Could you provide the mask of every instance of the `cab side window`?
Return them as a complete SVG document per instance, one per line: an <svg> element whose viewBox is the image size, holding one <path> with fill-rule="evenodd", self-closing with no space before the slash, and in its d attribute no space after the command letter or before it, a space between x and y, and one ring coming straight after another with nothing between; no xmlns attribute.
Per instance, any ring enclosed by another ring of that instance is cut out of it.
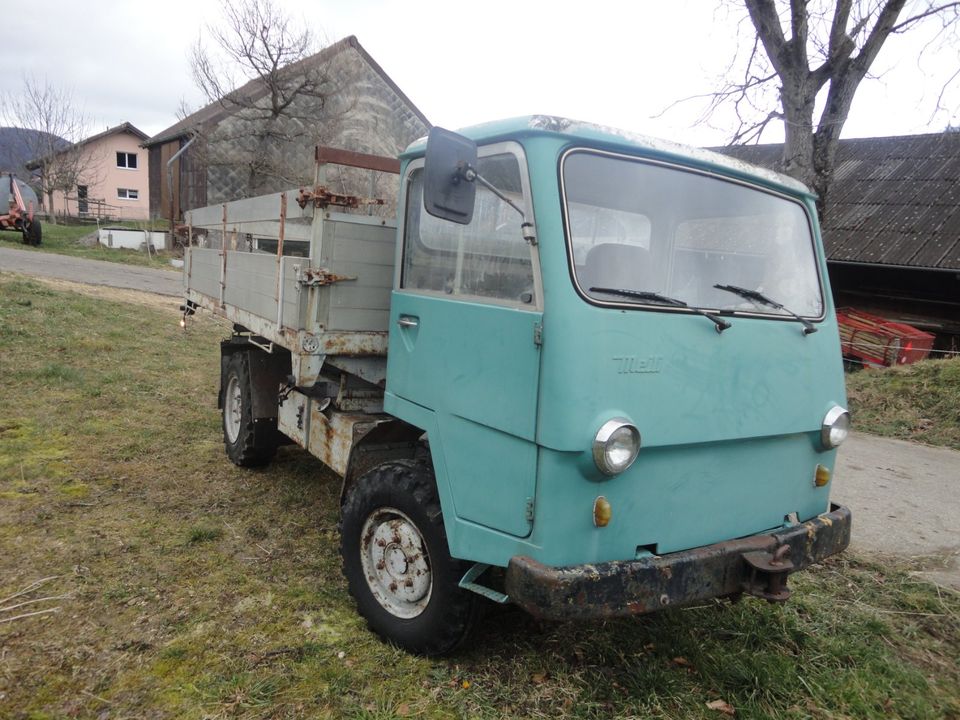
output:
<svg viewBox="0 0 960 720"><path fill-rule="evenodd" d="M423 208L422 189L422 169L416 169L410 175L408 183L404 252L401 285L404 289L425 291L459 297L480 298L519 304L532 304L534 289L531 249L522 237L520 214L481 185L477 187L476 202L472 222L465 226L430 216ZM524 204L519 163L513 154L499 154L480 158L478 162L478 172L522 208Z"/></svg>

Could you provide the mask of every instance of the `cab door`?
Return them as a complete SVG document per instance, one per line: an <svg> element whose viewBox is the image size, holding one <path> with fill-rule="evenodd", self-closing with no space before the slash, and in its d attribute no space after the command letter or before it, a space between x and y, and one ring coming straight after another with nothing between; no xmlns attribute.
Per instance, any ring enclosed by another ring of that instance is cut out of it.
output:
<svg viewBox="0 0 960 720"><path fill-rule="evenodd" d="M539 332L542 314L537 248L522 239L520 214L488 190L478 187L472 223L461 225L433 217L424 211L422 195L422 161L412 162L405 179L406 205L399 284L392 296L387 392L435 413L437 431L429 438L432 455L441 453L447 476L437 482L448 482L457 517L516 536L526 537L531 529L530 511L536 488L537 451L535 441L540 357ZM479 149L478 172L532 216L527 175L521 147L513 143L503 143Z"/></svg>

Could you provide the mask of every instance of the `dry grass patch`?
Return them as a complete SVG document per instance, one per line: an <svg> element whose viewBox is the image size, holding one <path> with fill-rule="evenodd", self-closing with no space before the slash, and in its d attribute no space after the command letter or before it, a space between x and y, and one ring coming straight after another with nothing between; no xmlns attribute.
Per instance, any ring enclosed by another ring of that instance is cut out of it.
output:
<svg viewBox="0 0 960 720"><path fill-rule="evenodd" d="M876 434L960 449L960 356L949 359L925 360L914 364L890 368L866 369L847 374L847 390L855 429Z"/></svg>
<svg viewBox="0 0 960 720"><path fill-rule="evenodd" d="M842 558L794 580L796 595L787 606L712 604L629 621L574 625L541 624L513 609L494 609L482 623L474 647L451 659L414 658L380 643L365 629L346 593L337 555L338 480L302 451L284 447L272 467L253 472L236 469L224 458L215 403L221 328L201 316L182 332L175 313L0 276L0 599L45 582L11 602L38 600L27 608L52 611L4 623L12 614L0 610L0 718L379 718L726 717L707 705L723 699L744 718L939 718L960 716L960 600L895 568Z"/></svg>

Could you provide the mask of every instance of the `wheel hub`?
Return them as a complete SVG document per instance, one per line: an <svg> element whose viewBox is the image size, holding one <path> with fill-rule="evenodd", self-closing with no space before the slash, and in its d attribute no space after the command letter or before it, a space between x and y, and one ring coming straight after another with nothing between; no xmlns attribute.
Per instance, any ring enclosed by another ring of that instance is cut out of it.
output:
<svg viewBox="0 0 960 720"><path fill-rule="evenodd" d="M412 618L423 612L429 601L432 589L432 577L427 550L422 535L414 523L404 513L392 508L381 508L370 514L362 529L360 554L365 577L372 594L382 607L395 616L402 618Z"/></svg>
<svg viewBox="0 0 960 720"><path fill-rule="evenodd" d="M232 443L236 442L239 435L242 419L242 397L239 379L236 375L231 375L224 397L224 404L223 413L225 430L228 440Z"/></svg>

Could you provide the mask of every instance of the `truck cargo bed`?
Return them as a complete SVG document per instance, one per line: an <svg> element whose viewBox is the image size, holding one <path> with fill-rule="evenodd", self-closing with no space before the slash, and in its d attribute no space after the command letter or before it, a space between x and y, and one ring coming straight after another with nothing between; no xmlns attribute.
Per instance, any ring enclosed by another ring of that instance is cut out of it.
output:
<svg viewBox="0 0 960 720"><path fill-rule="evenodd" d="M185 215L191 243L185 259L185 297L189 303L212 312L294 352L333 355L385 355L395 256L396 222L376 216L331 212L308 205L302 209L287 198L297 198L297 190L191 210Z"/></svg>

